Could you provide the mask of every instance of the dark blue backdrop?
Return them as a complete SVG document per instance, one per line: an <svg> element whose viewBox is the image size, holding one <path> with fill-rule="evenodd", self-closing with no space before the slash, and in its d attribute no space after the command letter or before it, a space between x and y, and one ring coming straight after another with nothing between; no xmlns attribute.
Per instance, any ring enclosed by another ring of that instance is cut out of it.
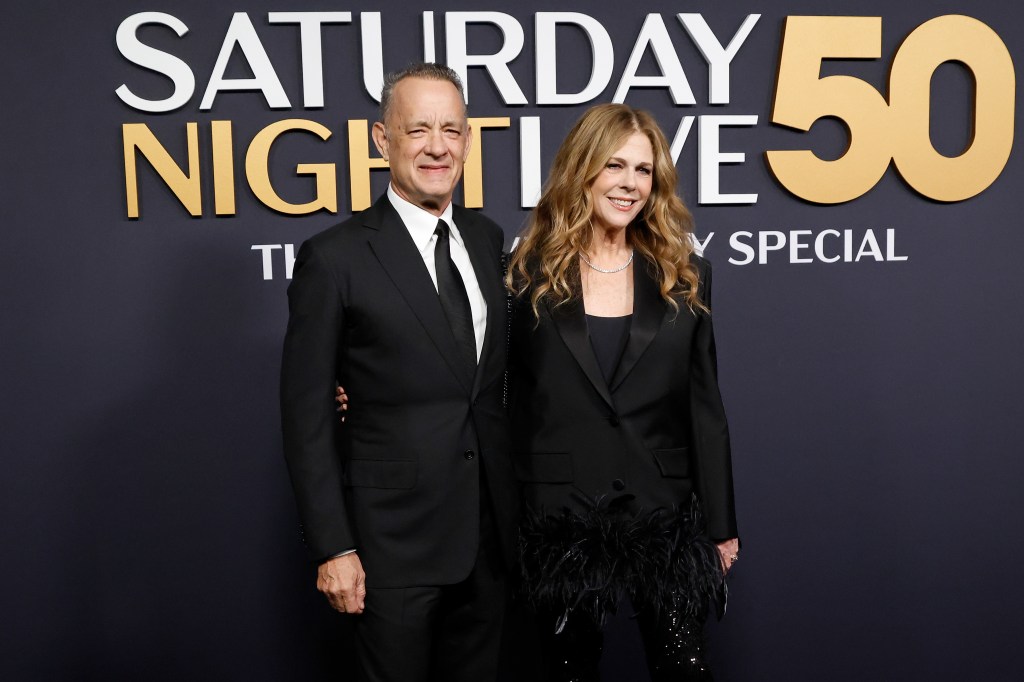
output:
<svg viewBox="0 0 1024 682"><path fill-rule="evenodd" d="M391 70L421 56L421 12L436 11L438 56L444 58L444 10L508 12L524 26L527 45L510 67L530 103L506 107L482 69L470 72L471 116L511 116L511 129L485 132L484 209L514 236L526 218L518 190L519 118L540 115L543 167L583 106L534 105L533 13L573 7L526 0L507 6L488 0L402 7L317 0L292 7L256 0L217 4L188 0L154 5L122 0L97 4L38 1L5 10L3 48L3 304L0 613L0 677L20 680L347 679L345 623L322 603L298 538L296 515L281 454L277 400L279 353L286 315L281 260L266 281L254 244L296 244L348 214L346 120L374 117L375 104L361 87L359 11L383 11L384 67ZM783 19L797 13L883 16L882 60L827 63L824 72L856 74L883 92L892 55L908 32L935 15L967 13L995 29L1019 63L1024 13L996 0L913 3L781 0L687 5L654 0L642 8L603 1L582 9L605 25L616 44L612 82L596 102L609 101L647 12L662 14L698 104L676 108L664 89L633 90L626 102L652 109L672 137L681 115L757 115L758 125L724 132L723 149L747 153L746 163L722 170L723 191L759 193L757 203L739 206L696 205L696 125L680 156L681 191L694 208L699 235L716 232L706 253L716 266L715 309L723 389L731 419L743 560L734 574L729 616L712 630L714 661L721 680L1011 680L1024 625L1022 522L1024 396L1020 200L1024 169L1016 153L994 185L971 200L945 205L916 195L891 169L871 192L847 204L824 206L799 201L774 181L761 157L765 149L813 147L833 159L846 148L843 125L826 120L805 136L769 123ZM184 123L196 120L207 137L211 120L234 121L238 210L230 217L191 218L145 164L141 164L142 218L126 218L121 124L147 122L177 160L185 159ZM270 157L276 184L291 201L308 201L309 184L290 175L295 162L337 162L341 213L288 218L259 205L243 181L244 147L259 128L286 117L317 119L335 133L329 143L295 137ZM782 251L763 264L732 265L730 233L830 229L894 231L900 262L790 264ZM157 115L131 110L113 92L123 82L154 98L168 95L168 81L126 62L113 37L123 18L142 10L168 11L190 26L185 38L152 28L146 40L186 60L197 74L197 94L180 110ZM199 112L200 99L233 11L248 11L295 108L271 111L258 93L224 93L209 112ZM285 9L353 11L353 24L324 29L326 107L303 111L296 27L268 26L266 13ZM699 11L724 41L752 11L763 15L733 62L729 105L708 105L706 64L673 15ZM969 142L971 80L960 66L943 65L933 80L932 140L951 156ZM617 622L605 666L625 680L639 656L634 634ZM572 64L588 54L581 33L565 35L564 84L582 86ZM495 50L499 33L485 26L471 28L471 50ZM387 174L375 173L374 192L382 190Z"/></svg>

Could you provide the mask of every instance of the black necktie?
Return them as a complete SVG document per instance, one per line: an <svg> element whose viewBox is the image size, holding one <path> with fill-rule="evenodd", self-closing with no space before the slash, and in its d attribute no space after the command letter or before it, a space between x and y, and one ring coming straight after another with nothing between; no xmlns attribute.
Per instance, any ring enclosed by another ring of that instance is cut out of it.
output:
<svg viewBox="0 0 1024 682"><path fill-rule="evenodd" d="M435 232L436 240L434 254L439 299L454 336L461 355L461 359L471 381L474 375L477 363L476 344L471 306L463 280L450 254L450 234L448 224L443 220L439 220Z"/></svg>

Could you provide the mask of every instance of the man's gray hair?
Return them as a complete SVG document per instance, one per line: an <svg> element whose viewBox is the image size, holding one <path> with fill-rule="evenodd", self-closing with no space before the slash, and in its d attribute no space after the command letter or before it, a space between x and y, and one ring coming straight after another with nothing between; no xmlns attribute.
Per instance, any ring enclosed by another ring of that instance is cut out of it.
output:
<svg viewBox="0 0 1024 682"><path fill-rule="evenodd" d="M420 62L414 63L399 71L391 72L385 75L379 108L379 120L386 123L387 118L392 102L394 88L397 83L406 78L419 78L423 79L450 82L457 90L465 108L465 95L461 79L455 71L446 65Z"/></svg>

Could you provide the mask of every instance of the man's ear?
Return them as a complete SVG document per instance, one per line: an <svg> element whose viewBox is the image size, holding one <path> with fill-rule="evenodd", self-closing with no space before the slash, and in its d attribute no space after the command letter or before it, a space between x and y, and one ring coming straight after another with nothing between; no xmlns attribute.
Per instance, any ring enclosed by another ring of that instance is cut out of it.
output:
<svg viewBox="0 0 1024 682"><path fill-rule="evenodd" d="M377 149L386 162L389 159L388 140L385 127L383 123L378 121L374 123L371 132L372 138Z"/></svg>
<svg viewBox="0 0 1024 682"><path fill-rule="evenodd" d="M471 151L473 142L473 130L467 121L466 126L466 143L464 147L463 159L462 160L464 164L467 161Z"/></svg>

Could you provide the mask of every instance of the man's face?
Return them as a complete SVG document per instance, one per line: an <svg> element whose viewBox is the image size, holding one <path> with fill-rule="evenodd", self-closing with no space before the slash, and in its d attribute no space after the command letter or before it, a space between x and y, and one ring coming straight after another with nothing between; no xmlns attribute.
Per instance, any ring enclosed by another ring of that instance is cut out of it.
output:
<svg viewBox="0 0 1024 682"><path fill-rule="evenodd" d="M400 197L436 215L440 215L450 202L471 146L471 133L466 121L464 104L455 86L451 82L410 77L399 81L394 87L388 121L374 123L373 139L380 153L389 162L392 186Z"/></svg>

